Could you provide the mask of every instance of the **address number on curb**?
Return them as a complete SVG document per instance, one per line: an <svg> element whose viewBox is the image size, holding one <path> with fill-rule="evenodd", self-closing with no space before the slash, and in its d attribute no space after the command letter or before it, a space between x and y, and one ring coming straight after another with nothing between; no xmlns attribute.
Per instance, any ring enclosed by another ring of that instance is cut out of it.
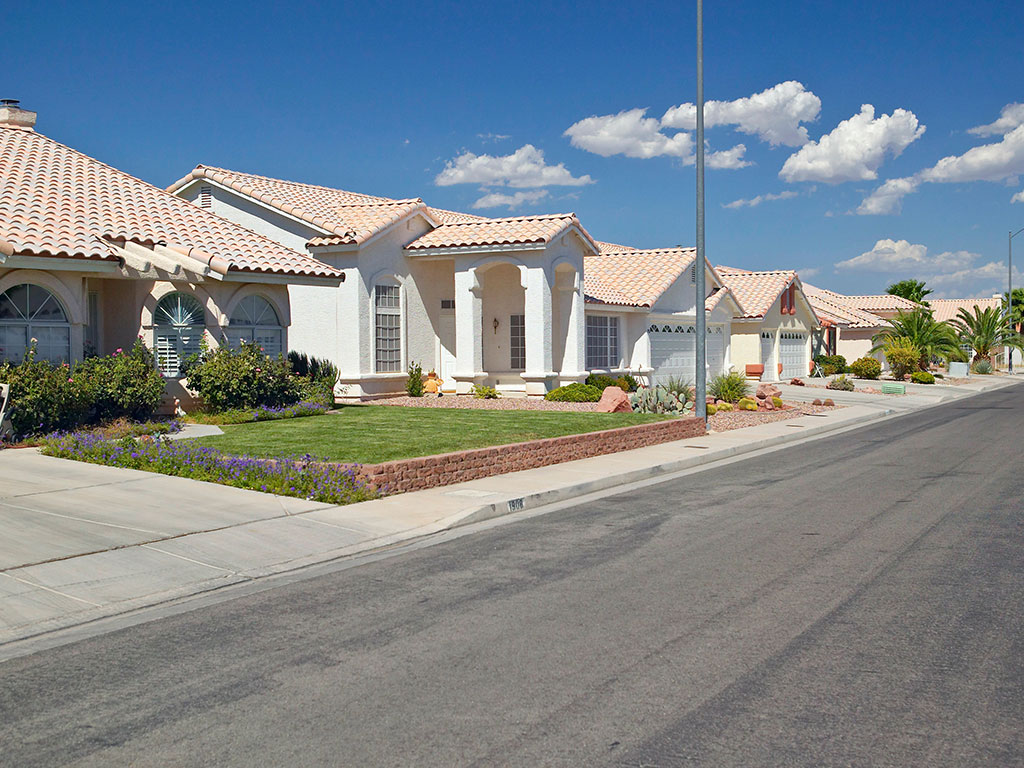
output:
<svg viewBox="0 0 1024 768"><path fill-rule="evenodd" d="M524 509L524 498L516 498L508 501L508 508L509 512L520 511Z"/></svg>

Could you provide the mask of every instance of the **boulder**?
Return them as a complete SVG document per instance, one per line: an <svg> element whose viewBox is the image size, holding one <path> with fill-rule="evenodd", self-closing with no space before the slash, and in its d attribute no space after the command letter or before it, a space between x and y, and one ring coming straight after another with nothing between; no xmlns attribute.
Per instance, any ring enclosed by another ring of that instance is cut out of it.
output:
<svg viewBox="0 0 1024 768"><path fill-rule="evenodd" d="M597 405L597 411L606 413L625 412L632 412L632 407L628 396L619 386L609 386L604 389L600 400Z"/></svg>
<svg viewBox="0 0 1024 768"><path fill-rule="evenodd" d="M799 378L793 378L790 382L791 385L798 386L805 386L805 383Z"/></svg>
<svg viewBox="0 0 1024 768"><path fill-rule="evenodd" d="M781 390L777 387L770 384L763 383L758 385L755 395L757 399L761 400L770 399L774 397L781 397Z"/></svg>

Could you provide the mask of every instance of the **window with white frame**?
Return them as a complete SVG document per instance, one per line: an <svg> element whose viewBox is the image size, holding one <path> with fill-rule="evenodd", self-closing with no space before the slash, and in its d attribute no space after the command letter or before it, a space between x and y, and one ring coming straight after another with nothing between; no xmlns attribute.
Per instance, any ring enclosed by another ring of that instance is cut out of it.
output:
<svg viewBox="0 0 1024 768"><path fill-rule="evenodd" d="M204 310L199 301L191 295L179 292L165 295L158 303L154 315L155 350L158 368L166 378L180 378L182 364L192 355L200 351L205 327Z"/></svg>
<svg viewBox="0 0 1024 768"><path fill-rule="evenodd" d="M375 305L375 371L379 373L400 372L402 368L401 353L401 324L400 287L396 285L375 285L374 299Z"/></svg>
<svg viewBox="0 0 1024 768"><path fill-rule="evenodd" d="M525 370L526 364L526 345L525 314L514 314L510 316L510 369L514 371Z"/></svg>
<svg viewBox="0 0 1024 768"><path fill-rule="evenodd" d="M586 319L586 366L588 370L617 368L619 364L619 317L610 316L588 315Z"/></svg>
<svg viewBox="0 0 1024 768"><path fill-rule="evenodd" d="M284 331L277 314L271 303L265 297L258 295L245 296L235 307L229 319L229 326L225 332L229 344L236 349L243 342L258 344L269 357L276 357L283 353L283 345Z"/></svg>
<svg viewBox="0 0 1024 768"><path fill-rule="evenodd" d="M64 309L54 295L44 288L31 284L19 284L0 293L0 361L8 360L20 364L31 345L35 343L37 360L48 360L55 363L70 361L70 325Z"/></svg>

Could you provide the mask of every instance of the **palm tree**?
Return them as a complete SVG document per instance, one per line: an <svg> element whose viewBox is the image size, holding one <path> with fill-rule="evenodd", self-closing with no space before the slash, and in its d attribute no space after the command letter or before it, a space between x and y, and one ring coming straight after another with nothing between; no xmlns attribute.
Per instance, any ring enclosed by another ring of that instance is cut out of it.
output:
<svg viewBox="0 0 1024 768"><path fill-rule="evenodd" d="M991 362L992 352L999 347L1021 348L1021 336L1008 328L1006 312L991 306L984 309L974 305L972 314L964 308L960 309L956 318L949 322L956 331L963 344L969 344L974 351L973 363L983 359Z"/></svg>
<svg viewBox="0 0 1024 768"><path fill-rule="evenodd" d="M1021 325L1024 324L1024 288L1013 288L1013 323L1019 330ZM1008 295L1005 291L1002 297L1003 309L1006 310L1008 303Z"/></svg>
<svg viewBox="0 0 1024 768"><path fill-rule="evenodd" d="M920 370L926 370L932 358L944 358L957 354L958 344L956 333L950 324L936 321L930 309L921 307L910 312L899 312L896 317L888 321L890 325L872 337L873 346L871 353L884 349L889 342L896 339L906 339L922 353L919 363Z"/></svg>
<svg viewBox="0 0 1024 768"><path fill-rule="evenodd" d="M933 290L927 289L925 282L911 279L905 279L897 282L888 286L887 293L891 295L896 295L928 307L929 303L925 300L927 295L931 294Z"/></svg>

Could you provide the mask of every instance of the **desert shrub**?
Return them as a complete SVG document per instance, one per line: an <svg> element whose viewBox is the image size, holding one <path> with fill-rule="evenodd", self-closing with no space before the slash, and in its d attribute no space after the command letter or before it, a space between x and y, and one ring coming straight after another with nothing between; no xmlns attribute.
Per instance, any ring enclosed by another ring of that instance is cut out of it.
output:
<svg viewBox="0 0 1024 768"><path fill-rule="evenodd" d="M692 413L694 407L692 403L688 403L664 386L658 385L653 387L639 389L630 396L630 402L634 412L658 414L677 414Z"/></svg>
<svg viewBox="0 0 1024 768"><path fill-rule="evenodd" d="M493 387L480 384L475 384L471 389L471 394L478 399L498 399L499 395L497 390Z"/></svg>
<svg viewBox="0 0 1024 768"><path fill-rule="evenodd" d="M602 395L603 390L597 386L576 382L571 384L554 389L545 394L545 399L549 401L558 402L596 402L600 400ZM615 386L614 383L609 386Z"/></svg>
<svg viewBox="0 0 1024 768"><path fill-rule="evenodd" d="M615 384L621 388L625 392L633 392L637 390L639 386L639 383L636 378L629 374L627 374L616 379Z"/></svg>
<svg viewBox="0 0 1024 768"><path fill-rule="evenodd" d="M855 384L853 380L844 375L840 375L830 380L826 387L827 389L839 391L855 391Z"/></svg>
<svg viewBox="0 0 1024 768"><path fill-rule="evenodd" d="M663 385L665 389L673 394L685 403L692 403L695 399L695 390L692 384L681 377L672 376Z"/></svg>
<svg viewBox="0 0 1024 768"><path fill-rule="evenodd" d="M717 407L712 404L706 404L706 412L708 417L715 415L717 412Z"/></svg>
<svg viewBox="0 0 1024 768"><path fill-rule="evenodd" d="M750 394L750 388L744 375L734 371L717 375L708 382L707 392L716 399L729 403L734 403Z"/></svg>
<svg viewBox="0 0 1024 768"><path fill-rule="evenodd" d="M73 373L68 364L55 364L48 361L35 359L34 343L21 363L16 365L9 362L0 363L0 382L10 384L12 408L11 419L15 437L23 438L61 430L71 430L88 422L96 399L92 381L82 373Z"/></svg>
<svg viewBox="0 0 1024 768"><path fill-rule="evenodd" d="M869 356L865 356L854 361L849 367L849 372L857 378L872 379L878 379L881 373L882 366L878 360Z"/></svg>
<svg viewBox="0 0 1024 768"><path fill-rule="evenodd" d="M139 338L128 352L118 349L113 355L87 358L75 366L74 376L81 375L87 379L93 391L92 420L98 422L122 418L140 421L150 419L159 407L164 393L164 379L156 367L153 355Z"/></svg>
<svg viewBox="0 0 1024 768"><path fill-rule="evenodd" d="M986 375L991 374L993 370L991 362L987 360L980 360L975 363L972 369L975 374Z"/></svg>
<svg viewBox="0 0 1024 768"><path fill-rule="evenodd" d="M823 404L821 400L822 399L816 398L810 403L814 406L820 406Z"/></svg>
<svg viewBox="0 0 1024 768"><path fill-rule="evenodd" d="M318 358L293 350L288 353L288 361L293 372L300 377L307 378L313 381L328 383L333 388L340 378L340 371L334 363L325 358Z"/></svg>
<svg viewBox="0 0 1024 768"><path fill-rule="evenodd" d="M935 384L935 377L932 373L924 371L916 371L911 374L911 381L920 384Z"/></svg>
<svg viewBox="0 0 1024 768"><path fill-rule="evenodd" d="M725 401L714 404L718 412L728 412L734 410L733 404Z"/></svg>
<svg viewBox="0 0 1024 768"><path fill-rule="evenodd" d="M781 398L777 397L772 397L772 403L776 409L783 409L784 404Z"/></svg>
<svg viewBox="0 0 1024 768"><path fill-rule="evenodd" d="M933 374L936 379L944 379L944 375L942 373L934 372Z"/></svg>
<svg viewBox="0 0 1024 768"><path fill-rule="evenodd" d="M750 411L756 411L758 408L756 401L752 398L746 397L739 400L736 406L737 410Z"/></svg>
<svg viewBox="0 0 1024 768"><path fill-rule="evenodd" d="M822 405L826 407L834 407L835 405L834 401L832 399L828 398L823 401Z"/></svg>
<svg viewBox="0 0 1024 768"><path fill-rule="evenodd" d="M903 380L907 374L918 369L921 356L919 349L908 339L904 337L893 337L885 344L884 353L894 376L897 380Z"/></svg>
<svg viewBox="0 0 1024 768"><path fill-rule="evenodd" d="M602 391L609 386L618 386L616 380L608 375L591 373L593 374L588 375L584 383L589 386L595 387Z"/></svg>
<svg viewBox="0 0 1024 768"><path fill-rule="evenodd" d="M408 376L405 385L405 391L411 397L422 397L424 392L424 382L422 368L420 364L416 362L411 362L408 369Z"/></svg>
<svg viewBox="0 0 1024 768"><path fill-rule="evenodd" d="M188 388L199 396L208 410L214 412L237 409L249 409L261 406L279 406L290 405L301 399L301 377L293 376L290 364L283 357L271 358L255 343L242 342L238 348L223 346L212 350L204 346L199 355L189 360L185 368Z"/></svg>
<svg viewBox="0 0 1024 768"><path fill-rule="evenodd" d="M845 357L841 355L819 355L814 358L814 362L820 365L825 376L847 373L847 363Z"/></svg>

